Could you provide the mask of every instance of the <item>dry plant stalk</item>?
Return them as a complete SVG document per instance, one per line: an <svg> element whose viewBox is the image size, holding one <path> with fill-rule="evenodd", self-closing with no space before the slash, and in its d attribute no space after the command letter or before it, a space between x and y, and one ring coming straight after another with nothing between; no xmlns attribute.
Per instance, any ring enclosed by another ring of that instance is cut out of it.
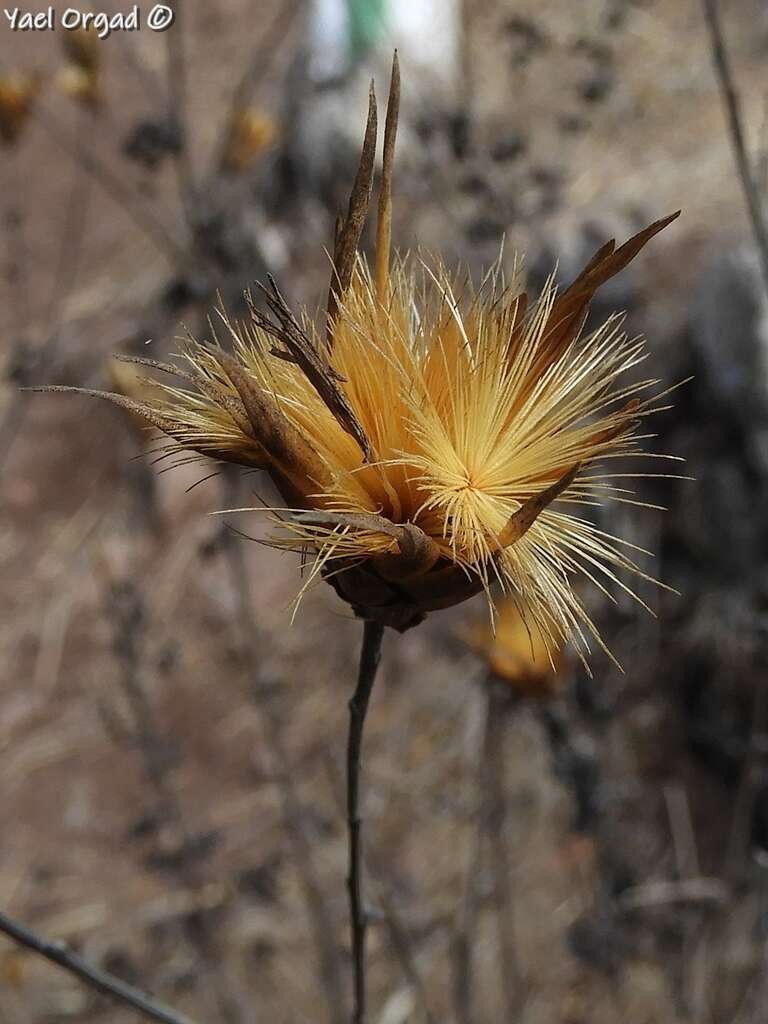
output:
<svg viewBox="0 0 768 1024"><path fill-rule="evenodd" d="M84 391L130 409L172 439L172 449L267 471L286 505L271 511L280 527L274 545L316 555L309 580L324 578L366 623L359 684L352 702L348 759L349 881L356 997L353 1021L365 1021L365 916L362 893L358 789L363 725L385 626L403 631L419 623L428 612L452 606L498 583L523 600L550 653L569 640L585 658L589 635L605 646L573 586L577 575L625 586L616 573L623 570L648 578L627 552L633 546L604 533L586 519L562 508L625 500L627 492L615 486L604 463L628 455L640 455L638 427L654 410L656 381L627 382L624 377L644 359L644 342L627 339L615 317L588 336L582 331L596 289L626 267L678 213L657 221L617 248L612 240L600 249L569 287L559 293L552 279L532 302L515 280L505 282L499 260L477 291L444 268L405 253L390 258L392 174L399 101L399 70L395 56L386 123L377 251L373 272L358 249L373 187L378 113L372 87L361 160L346 215L337 226L326 323L319 327L305 313L295 316L272 279L262 290L267 312L251 303L247 322L233 322L222 308L219 317L233 349L230 355L219 342L188 341L181 365L136 360L176 378L175 384L156 384L156 399L140 402L104 392Z"/></svg>
<svg viewBox="0 0 768 1024"><path fill-rule="evenodd" d="M107 972L90 964L59 941L52 941L0 912L0 932L21 946L62 968L78 978L91 988L113 1000L131 1008L144 1018L162 1024L196 1024L193 1020Z"/></svg>

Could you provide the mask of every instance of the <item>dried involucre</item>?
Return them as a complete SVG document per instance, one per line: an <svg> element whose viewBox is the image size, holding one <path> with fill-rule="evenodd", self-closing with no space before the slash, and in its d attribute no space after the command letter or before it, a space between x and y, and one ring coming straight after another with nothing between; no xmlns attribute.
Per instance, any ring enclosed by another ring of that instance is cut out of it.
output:
<svg viewBox="0 0 768 1024"><path fill-rule="evenodd" d="M627 339L617 317L585 337L583 326L595 290L629 263L649 240L677 215L656 222L621 246L604 245L570 287L559 293L550 281L535 301L491 271L478 291L455 280L442 264L430 265L411 255L390 257L391 181L400 84L395 64L388 114L375 272L356 251L371 190L376 109L372 98L361 165L346 220L338 226L327 323L316 325L306 315L294 316L273 281L265 291L269 313L259 313L254 302L245 324L222 319L231 346L189 344L183 369L153 364L180 377L179 385L158 384L157 401L128 404L185 450L268 471L285 503L275 544L315 553L315 567L359 615L402 630L419 622L427 612L453 605L498 583L521 596L545 639L555 648L568 639L586 651L588 633L600 640L573 586L580 574L601 586L623 569L643 575L619 539L604 534L579 512L578 507L621 498L605 468L615 457L640 453L634 435L655 398L645 396L658 382L626 383L625 376L645 358L643 341Z"/></svg>

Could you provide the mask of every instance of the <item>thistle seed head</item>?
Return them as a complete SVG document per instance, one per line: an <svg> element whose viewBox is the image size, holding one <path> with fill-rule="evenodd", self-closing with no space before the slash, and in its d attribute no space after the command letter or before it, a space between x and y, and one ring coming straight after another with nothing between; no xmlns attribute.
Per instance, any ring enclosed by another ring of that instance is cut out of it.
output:
<svg viewBox="0 0 768 1024"><path fill-rule="evenodd" d="M573 583L581 575L602 587L622 570L644 575L631 556L631 546L604 533L580 512L583 507L625 497L608 470L615 458L640 454L638 428L653 409L655 380L628 381L624 378L645 358L643 341L627 339L616 316L588 335L582 330L595 290L625 267L677 214L654 223L622 245L605 244L563 292L550 281L538 297L530 297L496 265L477 290L438 263L407 254L390 256L392 170L400 82L395 60L386 124L376 260L372 270L357 250L371 192L376 141L376 104L372 93L362 158L346 217L338 226L326 324L316 324L305 314L294 315L273 280L262 290L267 312L250 301L250 315L240 324L220 311L221 329L230 344L228 353L215 335L209 344L189 343L179 365L149 364L178 378L157 386L156 399L130 406L187 451L267 471L285 502L274 543L315 554L313 576L323 576L359 615L403 631L432 611L451 606L498 583L523 601L547 648L556 652L567 639L586 650L590 633L600 640Z"/></svg>

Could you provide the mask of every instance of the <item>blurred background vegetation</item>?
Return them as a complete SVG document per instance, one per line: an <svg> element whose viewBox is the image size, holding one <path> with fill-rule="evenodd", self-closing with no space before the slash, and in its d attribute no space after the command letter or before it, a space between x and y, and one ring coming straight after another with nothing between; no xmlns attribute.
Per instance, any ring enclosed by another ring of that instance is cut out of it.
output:
<svg viewBox="0 0 768 1024"><path fill-rule="evenodd" d="M651 618L616 586L584 594L624 672L596 652L591 679L566 650L557 677L531 669L513 616L490 638L482 602L430 617L424 626L388 643L367 731L367 812L373 921L369 947L374 1021L556 1024L763 1021L768 990L768 705L764 683L768 597L768 342L765 289L727 129L702 3L689 0L176 0L176 22L166 33L13 33L0 23L0 211L3 243L0 327L0 906L207 1023L345 1021L349 966L340 759L360 628L327 587L310 588L292 622L300 563L252 541L266 532L259 514L208 515L273 499L260 478L186 466L165 474L144 431L121 410L85 400L20 395L19 384L66 383L140 393L142 381L112 354L168 355L185 329L201 337L218 294L236 313L246 286L272 272L291 303L322 304L334 218L349 192L372 74L383 96L393 45L399 45L405 86L396 180L395 239L401 248L425 247L479 275L503 244L508 269L520 249L533 287L554 269L565 282L598 247L682 206L684 215L603 295L594 319L624 308L629 332L649 335L649 372L669 385L688 378L647 446L686 457L692 480L641 480L642 498L669 511L620 506L604 523L656 555L647 569L682 596L642 583L639 593L659 614ZM0 941L0 1022L121 1024L133 1019L42 962ZM722 0L719 7L760 204L768 177L768 18L763 0Z"/></svg>

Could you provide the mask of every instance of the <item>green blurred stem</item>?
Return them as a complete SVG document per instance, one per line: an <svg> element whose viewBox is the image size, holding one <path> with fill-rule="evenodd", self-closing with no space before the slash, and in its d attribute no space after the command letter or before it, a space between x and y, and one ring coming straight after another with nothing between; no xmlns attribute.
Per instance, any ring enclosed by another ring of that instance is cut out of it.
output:
<svg viewBox="0 0 768 1024"><path fill-rule="evenodd" d="M386 5L385 0L347 0L349 41L349 50L351 58L355 60L360 58L381 40L385 24Z"/></svg>

